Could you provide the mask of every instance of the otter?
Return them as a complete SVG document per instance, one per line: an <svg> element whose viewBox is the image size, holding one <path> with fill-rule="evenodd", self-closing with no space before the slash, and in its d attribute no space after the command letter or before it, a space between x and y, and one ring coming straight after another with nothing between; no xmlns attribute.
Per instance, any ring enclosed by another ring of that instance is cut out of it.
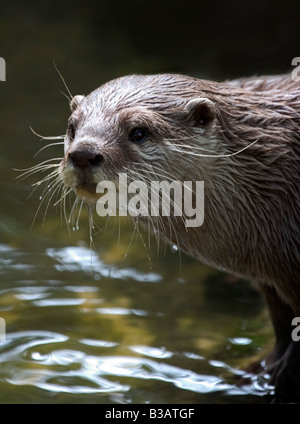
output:
<svg viewBox="0 0 300 424"><path fill-rule="evenodd" d="M300 343L292 339L292 320L300 314L300 86L288 75L254 77L222 82L214 82L176 74L153 75L131 75L108 82L86 96L78 95L71 100L71 114L64 143L64 155L59 168L59 175L65 186L73 188L77 196L89 204L95 204L100 196L96 191L97 184L103 180L116 181L118 174L125 172L133 179L139 179L149 184L154 180L204 181L205 187L204 197L205 217L202 226L187 229L179 216L140 218L145 224L150 218L152 228L171 244L179 244L181 250L207 264L251 281L262 292L268 306L275 333L275 345L273 351L259 364L258 371L270 374L270 382L274 387L274 402L300 401Z"/></svg>

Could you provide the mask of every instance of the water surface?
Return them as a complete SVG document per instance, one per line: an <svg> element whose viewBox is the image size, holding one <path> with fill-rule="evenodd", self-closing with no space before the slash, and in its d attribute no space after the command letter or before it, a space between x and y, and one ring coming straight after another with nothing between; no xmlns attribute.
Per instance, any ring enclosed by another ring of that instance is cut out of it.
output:
<svg viewBox="0 0 300 424"><path fill-rule="evenodd" d="M120 241L114 225L108 225L105 233L98 234L94 240L99 250L92 251L87 242L89 235L87 221L81 224L85 229L76 231L70 236L66 228L61 227L59 218L52 215L43 227L13 236L0 246L1 260L0 314L6 321L6 340L0 343L0 402L149 403L227 403L264 402L265 382L255 381L243 387L237 384L243 366L262 355L264 349L270 345L271 333L265 309L259 296L245 283L223 275L167 247L158 252L155 243L146 250L141 239L131 240L132 230L127 222L121 225ZM14 232L12 228L6 226L6 233Z"/></svg>

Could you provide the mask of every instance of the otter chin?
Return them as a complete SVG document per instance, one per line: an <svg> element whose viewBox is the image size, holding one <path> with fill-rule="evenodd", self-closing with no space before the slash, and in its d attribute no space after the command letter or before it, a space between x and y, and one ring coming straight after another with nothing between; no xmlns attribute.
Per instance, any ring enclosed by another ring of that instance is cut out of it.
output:
<svg viewBox="0 0 300 424"><path fill-rule="evenodd" d="M93 204L97 202L101 196L96 194L95 192L96 190L93 191L86 187L82 187L78 186L80 187L74 187L73 189L78 199L82 200L85 202Z"/></svg>
<svg viewBox="0 0 300 424"><path fill-rule="evenodd" d="M95 203L101 195L95 191L97 184L103 180L116 181L120 173L127 173L129 180L140 180L149 186L153 180L205 182L204 198L205 216L202 226L187 229L179 216L148 218L153 230L158 230L162 237L171 243L179 244L180 249L205 263L249 280L261 291L268 305L275 335L275 348L260 365L259 371L270 375L270 382L275 388L274 402L300 401L300 344L292 340L292 319L300 315L300 87L289 75L248 78L224 82L213 82L175 74L133 75L110 81L86 96L78 95L73 98L65 141L65 153L60 165L60 178L67 187L72 187L78 197L89 203Z"/></svg>

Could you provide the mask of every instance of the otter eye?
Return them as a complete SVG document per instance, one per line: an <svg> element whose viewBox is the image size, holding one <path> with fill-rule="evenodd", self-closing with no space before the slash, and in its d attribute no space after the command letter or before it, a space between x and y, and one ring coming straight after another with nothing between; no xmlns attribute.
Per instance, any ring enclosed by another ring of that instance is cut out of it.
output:
<svg viewBox="0 0 300 424"><path fill-rule="evenodd" d="M73 140L75 137L75 128L74 124L69 124L67 131L67 134L71 141L73 141Z"/></svg>
<svg viewBox="0 0 300 424"><path fill-rule="evenodd" d="M128 137L129 141L136 143L140 143L146 140L147 135L146 131L142 128L135 128L130 132Z"/></svg>

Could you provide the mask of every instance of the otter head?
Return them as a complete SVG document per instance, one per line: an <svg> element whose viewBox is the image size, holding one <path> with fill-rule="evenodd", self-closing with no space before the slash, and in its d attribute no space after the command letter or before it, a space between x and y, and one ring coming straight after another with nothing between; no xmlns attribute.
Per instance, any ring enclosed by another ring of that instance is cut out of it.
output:
<svg viewBox="0 0 300 424"><path fill-rule="evenodd" d="M201 179L201 168L193 156L193 148L204 148L212 150L210 137L213 133L213 126L215 118L215 108L213 102L193 89L194 79L176 75L157 75L155 76L130 76L111 81L86 96L75 96L70 103L72 113L69 119L65 142L65 154L60 166L60 176L65 185L73 188L77 196L87 202L95 203L99 196L96 192L96 185L103 180L111 180L116 182L119 173L127 173L130 178L148 182L152 180L191 180L191 172L194 180Z"/></svg>

